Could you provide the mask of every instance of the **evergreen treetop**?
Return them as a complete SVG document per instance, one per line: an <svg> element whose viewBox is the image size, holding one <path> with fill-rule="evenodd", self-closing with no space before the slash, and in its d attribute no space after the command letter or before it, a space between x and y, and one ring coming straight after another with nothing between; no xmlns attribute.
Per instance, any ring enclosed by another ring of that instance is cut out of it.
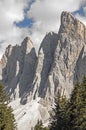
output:
<svg viewBox="0 0 86 130"><path fill-rule="evenodd" d="M14 117L12 108L8 106L7 101L7 97L3 86L0 82L0 130L15 130L16 128L15 118Z"/></svg>

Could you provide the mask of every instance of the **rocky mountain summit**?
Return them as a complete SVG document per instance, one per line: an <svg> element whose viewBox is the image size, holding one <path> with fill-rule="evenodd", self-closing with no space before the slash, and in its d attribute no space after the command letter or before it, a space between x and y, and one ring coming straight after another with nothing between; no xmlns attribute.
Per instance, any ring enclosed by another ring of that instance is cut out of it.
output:
<svg viewBox="0 0 86 130"><path fill-rule="evenodd" d="M49 103L51 102L52 103L54 99L55 95L57 95L57 92L59 88L62 89L62 93L63 93L68 97L69 97L73 88L73 84L78 80L81 80L84 75L86 75L86 33L86 27L78 20L71 14L66 12L63 12L61 16L61 23L58 35L52 33L51 38L50 37L48 41L48 37L50 36L46 36L41 45L39 52L37 65L35 77L33 83L33 92L32 92L36 97L38 96L43 98L45 102ZM50 40L53 36L55 38L51 40Z"/></svg>
<svg viewBox="0 0 86 130"><path fill-rule="evenodd" d="M27 94L31 86L31 82L32 83L35 71L35 66L37 59L37 58L34 46L31 40L29 39L31 38L26 37L22 43L21 42L21 46L15 45L17 46L13 46L9 45L6 49L5 53L2 58L0 63L1 67L0 70L1 68L1 72L0 74L2 79L1 79L5 86L7 94L10 96L10 100L15 100L17 98L21 98L21 100L24 95L28 95Z"/></svg>
<svg viewBox="0 0 86 130"><path fill-rule="evenodd" d="M43 116L46 114L45 109L49 108L48 106L53 104L54 100L54 98L57 94L58 89L61 89L64 94L69 98L73 88L74 84L77 80L81 81L84 75L86 75L86 29L85 25L78 20L71 14L67 12L63 12L61 16L61 23L60 28L58 34L57 34L53 32L48 33L44 38L40 46L37 58L35 50L33 43L27 36L21 44L21 46L15 45L17 46L13 46L9 45L6 49L5 53L2 58L0 62L0 80L4 83L6 90L6 91L10 98L10 101L15 101L20 98L20 104L26 104L33 100L35 100L40 99L37 104L41 104L40 109L37 111L43 110L39 113L38 118L43 118L43 121L48 120ZM20 124L22 124L21 118L18 118ZM23 118L24 114L21 117ZM22 129L20 130L24 130L24 128ZM43 112L44 109L44 114ZM49 117L48 113L47 114Z"/></svg>

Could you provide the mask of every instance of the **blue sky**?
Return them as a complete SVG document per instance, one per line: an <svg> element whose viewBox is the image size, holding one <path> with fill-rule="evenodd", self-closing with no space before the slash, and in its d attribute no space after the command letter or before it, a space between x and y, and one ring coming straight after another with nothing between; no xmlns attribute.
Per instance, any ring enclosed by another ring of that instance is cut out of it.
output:
<svg viewBox="0 0 86 130"><path fill-rule="evenodd" d="M25 15L24 19L21 21L17 23L16 22L16 26L20 27L21 28L27 27L31 28L33 25L35 21L34 20L34 19L26 17L28 16L26 15ZM82 6L77 10L73 12L71 12L75 17L77 13L78 14L82 17L86 17L86 11L85 13L83 8L84 6L85 8L86 4L85 4ZM27 13L30 9L31 5L36 1L34 0L32 0L28 6L29 7L24 10L25 14L28 14Z"/></svg>
<svg viewBox="0 0 86 130"><path fill-rule="evenodd" d="M33 41L36 48L37 50L43 38L46 34L48 32L53 31L57 33L59 29L60 24L60 20L61 12L63 11L67 11L72 13L86 25L86 0L65 0L65 3L64 0L0 0L0 56L2 55L6 47L10 44L14 45L16 44L20 44L26 36L29 36L32 40Z"/></svg>
<svg viewBox="0 0 86 130"><path fill-rule="evenodd" d="M31 28L34 22L34 20L32 19L30 19L26 17L23 17L25 18L21 21L17 23L14 24L20 28L25 28L26 27Z"/></svg>
<svg viewBox="0 0 86 130"><path fill-rule="evenodd" d="M73 12L74 15L79 14L81 16L86 17L86 15L84 11L83 7L80 7L79 9Z"/></svg>
<svg viewBox="0 0 86 130"><path fill-rule="evenodd" d="M35 1L36 0L30 0L32 1L28 2L28 6L24 9L24 13L25 15L23 20L17 23L15 21L16 26L18 26L20 28L28 27L31 28L34 22L34 20L30 18L27 17L27 12L30 10L31 6Z"/></svg>

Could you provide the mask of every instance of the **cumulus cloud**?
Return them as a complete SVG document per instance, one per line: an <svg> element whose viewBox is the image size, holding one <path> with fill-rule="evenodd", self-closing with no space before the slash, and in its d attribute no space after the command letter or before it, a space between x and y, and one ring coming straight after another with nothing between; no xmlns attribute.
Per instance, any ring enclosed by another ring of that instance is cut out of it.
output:
<svg viewBox="0 0 86 130"><path fill-rule="evenodd" d="M0 54L2 54L2 52L8 44L13 44L21 43L21 42L26 35L30 36L36 47L38 49L39 46L43 38L46 33L51 31L58 32L58 31L60 24L60 16L62 11L64 11L73 12L79 10L82 6L85 16L82 17L77 11L76 17L77 17L83 22L86 24L86 0L65 0L65 3L64 0L0 0L0 49ZM21 28L14 23L19 23L19 22L24 20L25 16L26 17L30 19L33 19L33 24L30 28L26 27L21 27ZM29 10L27 12L23 11L29 6ZM29 5L30 3L31 5L31 6ZM31 3L32 1L32 5Z"/></svg>
<svg viewBox="0 0 86 130"><path fill-rule="evenodd" d="M86 6L84 6L83 9L85 17L86 19Z"/></svg>
<svg viewBox="0 0 86 130"><path fill-rule="evenodd" d="M82 0L65 0L65 3L64 0L36 0L32 5L30 10L28 12L28 17L34 19L35 23L34 22L31 32L32 30L32 35L31 35L34 40L37 45L38 43L44 36L46 32L55 31L53 32L58 32L58 31L60 24L60 16L62 11L74 12L75 11L79 10L80 7L85 5L86 1ZM80 17L78 14L77 17L78 15L80 20L81 19L83 20L85 19L81 17L80 19ZM37 39L37 41L35 41L36 37Z"/></svg>
<svg viewBox="0 0 86 130"><path fill-rule="evenodd" d="M82 22L86 25L86 0L82 0L80 3L80 5L79 9L75 15L75 17L76 17ZM83 16L82 14L83 11ZM80 11L81 11L81 12L80 13Z"/></svg>
<svg viewBox="0 0 86 130"><path fill-rule="evenodd" d="M22 30L22 29L19 28L13 23L21 21L24 19L24 9L27 7L29 0L0 0L0 57L2 53L5 48L9 43L12 44L10 43L14 44L18 43L21 41L23 34L24 36L27 31L27 29Z"/></svg>

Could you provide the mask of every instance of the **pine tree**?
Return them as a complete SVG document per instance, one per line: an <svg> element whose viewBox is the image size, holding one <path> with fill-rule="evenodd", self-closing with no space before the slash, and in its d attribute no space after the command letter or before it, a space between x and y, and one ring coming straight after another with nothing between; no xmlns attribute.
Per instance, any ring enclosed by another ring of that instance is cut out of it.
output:
<svg viewBox="0 0 86 130"><path fill-rule="evenodd" d="M86 77L84 77L82 83L81 84L79 83L76 84L71 96L70 103L70 120L71 130L86 130Z"/></svg>
<svg viewBox="0 0 86 130"><path fill-rule="evenodd" d="M4 89L3 85L0 83L0 104L5 103L7 101L7 97L5 92Z"/></svg>
<svg viewBox="0 0 86 130"><path fill-rule="evenodd" d="M0 130L15 130L16 128L15 120L14 116L12 112L13 112L11 107L8 107L7 99L5 91L3 86L0 82Z"/></svg>
<svg viewBox="0 0 86 130"><path fill-rule="evenodd" d="M61 96L61 91L58 91L58 96L55 100L55 108L53 109L54 113L54 115L52 115L51 119L52 117L52 120L50 126L50 130L69 130L68 122L69 124L68 120L69 122L69 116L67 108L67 100L65 96L63 96L65 95Z"/></svg>
<svg viewBox="0 0 86 130"><path fill-rule="evenodd" d="M62 92L58 91L58 97L55 101L55 108L53 109L54 111L54 115L50 118L52 118L52 121L50 126L50 130L86 130L86 77L84 77L82 83L77 82L77 84L75 86L73 91L72 92L70 99L68 101L64 95L62 96L61 97L61 93Z"/></svg>
<svg viewBox="0 0 86 130"><path fill-rule="evenodd" d="M42 121L38 121L34 129L35 130L49 130L49 128L45 127L43 127Z"/></svg>

